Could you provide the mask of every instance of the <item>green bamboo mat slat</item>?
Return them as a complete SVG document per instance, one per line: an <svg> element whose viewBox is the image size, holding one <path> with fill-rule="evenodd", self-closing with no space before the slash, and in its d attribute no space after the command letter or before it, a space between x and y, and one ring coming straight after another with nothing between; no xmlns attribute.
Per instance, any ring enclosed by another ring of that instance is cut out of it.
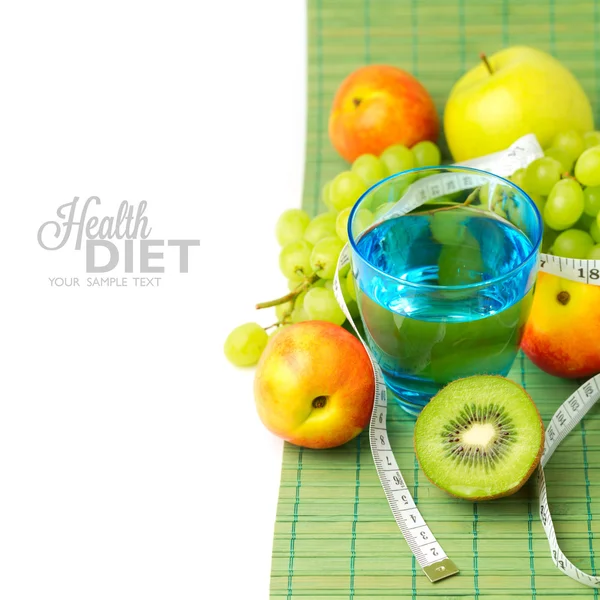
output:
<svg viewBox="0 0 600 600"><path fill-rule="evenodd" d="M433 585L422 574L394 522L376 474L366 433L343 447L327 451L312 451L285 444L271 568L271 598L326 600L408 598L447 600L552 599L576 597L598 598L598 591L583 586L563 575L554 567L538 514L534 480L509 499L473 504L450 498L427 481L417 464L412 447L413 420L391 401L388 416L389 438L406 481L436 537L461 570L460 575ZM432 94L440 113L454 80L478 61L479 52L492 53L507 45L523 44L535 46L553 54L574 71L591 99L599 122L600 96L600 3L562 0L486 0L308 0L308 106L305 177L303 207L313 214L324 209L319 198L322 185L346 166L328 142L327 123L333 95L342 78L363 64L392 63L415 74ZM550 505L560 543L566 554L581 568L596 574L600 517L600 411L594 410L565 440L546 468ZM509 376L526 387L546 421L579 383L547 376L520 354Z"/></svg>

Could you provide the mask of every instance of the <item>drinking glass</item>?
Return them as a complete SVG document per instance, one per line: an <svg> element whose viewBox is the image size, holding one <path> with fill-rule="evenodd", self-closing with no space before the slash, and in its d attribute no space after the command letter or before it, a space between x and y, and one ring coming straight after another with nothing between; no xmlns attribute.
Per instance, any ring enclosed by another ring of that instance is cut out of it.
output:
<svg viewBox="0 0 600 600"><path fill-rule="evenodd" d="M477 374L507 375L517 354L530 308L538 266L538 256L542 234L542 220L536 205L525 192L507 180L483 171L462 167L431 167L403 172L383 180L364 193L352 210L348 225L352 267L361 319L368 345L383 371L386 382L403 409L415 416L436 392L452 380Z"/></svg>

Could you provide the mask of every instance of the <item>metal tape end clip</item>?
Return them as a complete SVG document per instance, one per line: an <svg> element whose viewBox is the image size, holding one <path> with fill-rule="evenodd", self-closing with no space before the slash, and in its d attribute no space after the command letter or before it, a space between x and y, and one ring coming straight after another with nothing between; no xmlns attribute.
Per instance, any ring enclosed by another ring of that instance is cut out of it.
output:
<svg viewBox="0 0 600 600"><path fill-rule="evenodd" d="M427 566L423 568L423 571L430 581L430 582L434 583L459 573L459 570L453 562L448 558L445 559Z"/></svg>

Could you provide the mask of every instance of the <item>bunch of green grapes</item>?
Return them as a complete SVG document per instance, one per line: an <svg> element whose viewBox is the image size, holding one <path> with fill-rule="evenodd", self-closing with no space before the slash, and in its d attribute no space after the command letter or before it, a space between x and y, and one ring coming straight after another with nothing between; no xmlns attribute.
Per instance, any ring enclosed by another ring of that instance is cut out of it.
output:
<svg viewBox="0 0 600 600"><path fill-rule="evenodd" d="M266 329L278 330L288 325L308 320L323 320L342 326L346 319L334 295L333 282L339 256L348 238L348 219L353 206L365 191L385 177L417 167L434 166L441 164L441 152L433 142L423 141L410 148L400 145L390 146L379 156L364 154L356 159L349 170L343 171L323 186L322 199L328 210L312 218L302 209L289 209L282 213L276 224L275 235L280 246L279 267L287 282L289 293L275 300L258 304L257 308L275 308L275 323ZM244 366L256 364L270 337L258 323L247 323L232 330L224 345L225 356L235 365ZM340 275L341 290L350 313L354 318L358 315L355 284L348 266ZM355 217L359 229L364 230L392 206L386 197L373 213L366 209L358 210Z"/></svg>
<svg viewBox="0 0 600 600"><path fill-rule="evenodd" d="M600 260L600 132L593 131L582 134L575 131L558 133L549 148L545 150L545 156L534 161L524 169L520 169L513 174L510 179L530 195L539 209L544 221L544 231L542 251L566 258L596 260Z"/></svg>

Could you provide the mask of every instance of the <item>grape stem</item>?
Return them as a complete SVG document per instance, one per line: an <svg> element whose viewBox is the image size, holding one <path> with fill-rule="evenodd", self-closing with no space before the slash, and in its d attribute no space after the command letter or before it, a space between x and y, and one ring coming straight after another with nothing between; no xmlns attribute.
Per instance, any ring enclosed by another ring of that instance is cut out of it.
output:
<svg viewBox="0 0 600 600"><path fill-rule="evenodd" d="M317 274L313 274L298 285L294 290L282 297L269 301L256 304L256 309L260 309L272 307L291 301L293 301L303 292L319 280L320 278Z"/></svg>
<svg viewBox="0 0 600 600"><path fill-rule="evenodd" d="M468 205L466 200L465 203L456 204L452 206L441 207L439 208L431 209L427 211L423 211L418 214L428 215L432 215L436 213L441 212L452 210L463 207L463 206Z"/></svg>
<svg viewBox="0 0 600 600"><path fill-rule="evenodd" d="M569 172L565 172L561 174L561 179L571 179L579 183L575 176L571 175Z"/></svg>
<svg viewBox="0 0 600 600"><path fill-rule="evenodd" d="M451 210L462 207L468 206L476 199L481 188L481 186L473 191L465 200L464 202L459 204L455 204L448 206L432 209L428 211L424 211L420 214L433 214L439 212Z"/></svg>

